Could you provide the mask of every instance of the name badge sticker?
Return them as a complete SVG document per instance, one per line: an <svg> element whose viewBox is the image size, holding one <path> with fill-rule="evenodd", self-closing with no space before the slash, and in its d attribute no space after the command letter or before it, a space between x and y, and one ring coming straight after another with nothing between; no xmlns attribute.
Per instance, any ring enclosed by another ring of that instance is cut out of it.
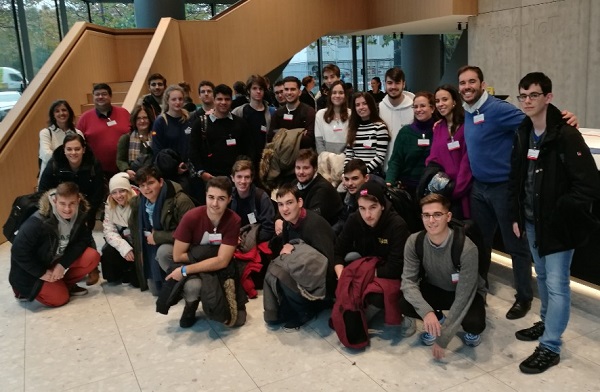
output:
<svg viewBox="0 0 600 392"><path fill-rule="evenodd" d="M374 142L370 139L365 141L364 140L363 147L368 149L372 148L373 143Z"/></svg>
<svg viewBox="0 0 600 392"><path fill-rule="evenodd" d="M184 132L186 135L190 135L192 130L191 127L187 127Z"/></svg>
<svg viewBox="0 0 600 392"><path fill-rule="evenodd" d="M481 114L475 115L473 118L474 125L475 124L479 124L484 122L484 115L482 112Z"/></svg>
<svg viewBox="0 0 600 392"><path fill-rule="evenodd" d="M540 150L534 149L529 149L527 155L527 159L532 160L537 160L539 155Z"/></svg>
<svg viewBox="0 0 600 392"><path fill-rule="evenodd" d="M231 138L226 140L226 145L229 146L236 146L236 140L235 138Z"/></svg>
<svg viewBox="0 0 600 392"><path fill-rule="evenodd" d="M459 279L459 273L454 273L451 275L452 283L454 284L458 283Z"/></svg>
<svg viewBox="0 0 600 392"><path fill-rule="evenodd" d="M420 138L422 139L418 139L418 146L421 147L426 147L430 145L430 140L425 138Z"/></svg>
<svg viewBox="0 0 600 392"><path fill-rule="evenodd" d="M220 245L222 241L222 234L220 233L210 233L209 236L209 243L212 245Z"/></svg>
<svg viewBox="0 0 600 392"><path fill-rule="evenodd" d="M251 213L247 214L248 219L250 224L258 223L257 222L254 211Z"/></svg>
<svg viewBox="0 0 600 392"><path fill-rule="evenodd" d="M293 115L288 113L286 114L284 114L283 119L289 121L293 120Z"/></svg>
<svg viewBox="0 0 600 392"><path fill-rule="evenodd" d="M339 132L343 131L343 128L338 126L339 127L334 127L333 131L335 132Z"/></svg>
<svg viewBox="0 0 600 392"><path fill-rule="evenodd" d="M454 141L453 141L447 144L449 152L460 148L460 144L458 140Z"/></svg>
<svg viewBox="0 0 600 392"><path fill-rule="evenodd" d="M111 120L107 122L107 126L109 126L109 127L117 125L117 122L115 120Z"/></svg>
<svg viewBox="0 0 600 392"><path fill-rule="evenodd" d="M261 132L266 133L267 131L267 127L265 125L261 125L261 129L260 127Z"/></svg>

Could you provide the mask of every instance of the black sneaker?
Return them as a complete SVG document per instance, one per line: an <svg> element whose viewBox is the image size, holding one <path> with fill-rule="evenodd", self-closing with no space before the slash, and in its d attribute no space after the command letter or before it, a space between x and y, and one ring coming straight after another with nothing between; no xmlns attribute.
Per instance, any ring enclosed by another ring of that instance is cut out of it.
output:
<svg viewBox="0 0 600 392"><path fill-rule="evenodd" d="M545 330L545 325L543 321L540 321L535 323L532 327L520 330L515 333L516 339L523 341L534 341L539 339L543 334Z"/></svg>
<svg viewBox="0 0 600 392"><path fill-rule="evenodd" d="M196 312L199 305L199 301L192 302L186 302L182 315L180 319L180 328L190 328L195 324L196 320Z"/></svg>
<svg viewBox="0 0 600 392"><path fill-rule="evenodd" d="M539 346L535 349L534 353L525 360L519 365L520 370L524 373L529 374L537 374L541 373L545 371L552 366L557 365L560 361L560 354L554 352L544 347Z"/></svg>

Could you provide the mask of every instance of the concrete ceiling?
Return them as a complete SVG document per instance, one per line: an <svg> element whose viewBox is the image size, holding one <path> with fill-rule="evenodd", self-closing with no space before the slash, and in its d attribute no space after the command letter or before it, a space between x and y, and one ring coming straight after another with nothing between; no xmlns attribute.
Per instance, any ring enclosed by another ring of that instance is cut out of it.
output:
<svg viewBox="0 0 600 392"><path fill-rule="evenodd" d="M401 33L413 35L443 34L458 33L458 22L462 22L462 29L466 29L466 23L470 15L452 15L442 17L399 24L372 29L357 31L352 33L352 35L380 35L397 33Z"/></svg>

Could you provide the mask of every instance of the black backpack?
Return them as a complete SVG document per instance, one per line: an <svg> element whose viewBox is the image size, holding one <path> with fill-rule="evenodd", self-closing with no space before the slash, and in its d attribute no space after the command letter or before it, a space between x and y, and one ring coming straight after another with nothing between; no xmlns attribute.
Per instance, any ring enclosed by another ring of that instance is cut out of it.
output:
<svg viewBox="0 0 600 392"><path fill-rule="evenodd" d="M390 201L394 209L404 220L407 224L409 231L413 233L423 230L424 228L419 208L408 192L400 188L396 187L387 186L384 190L386 198Z"/></svg>
<svg viewBox="0 0 600 392"><path fill-rule="evenodd" d="M460 259L463 249L466 235L476 246L478 250L478 269L479 275L486 281L486 288L488 285L488 281L487 277L491 261L485 250L483 236L480 229L473 221L467 220L463 221L452 218L448 225L454 232L453 241L451 247L451 258L456 271L460 271L461 266ZM417 236L415 243L415 251L421 264L421 271L420 275L423 279L425 275L425 271L423 267L424 244L426 231L422 230Z"/></svg>
<svg viewBox="0 0 600 392"><path fill-rule="evenodd" d="M18 232L21 225L32 215L38 210L38 203L44 192L38 192L36 193L19 196L13 202L10 214L7 219L3 227L3 234L7 239L8 241L12 243Z"/></svg>

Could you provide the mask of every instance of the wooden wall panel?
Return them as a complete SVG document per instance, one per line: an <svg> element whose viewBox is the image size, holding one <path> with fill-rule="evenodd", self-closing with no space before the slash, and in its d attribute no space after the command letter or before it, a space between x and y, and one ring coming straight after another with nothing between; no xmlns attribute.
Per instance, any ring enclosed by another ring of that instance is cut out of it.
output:
<svg viewBox="0 0 600 392"><path fill-rule="evenodd" d="M431 19L451 15L470 15L477 14L478 4L477 0L404 0L400 1L396 0L379 0L370 2L369 19L370 28L392 25L427 19Z"/></svg>

